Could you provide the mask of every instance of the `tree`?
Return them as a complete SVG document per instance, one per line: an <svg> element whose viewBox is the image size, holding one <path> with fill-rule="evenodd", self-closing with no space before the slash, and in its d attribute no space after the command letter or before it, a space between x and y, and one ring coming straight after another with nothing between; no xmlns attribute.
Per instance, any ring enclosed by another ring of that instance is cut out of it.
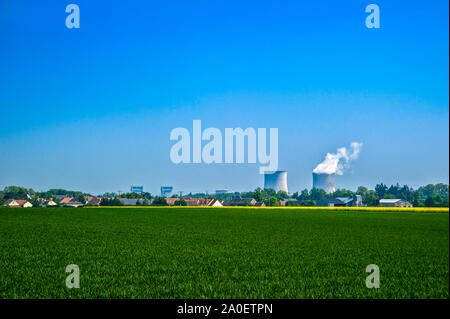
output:
<svg viewBox="0 0 450 319"><path fill-rule="evenodd" d="M364 203L369 206L378 206L379 202L379 199L375 191L371 190L370 190L366 193L365 198L363 196L363 203Z"/></svg>
<svg viewBox="0 0 450 319"><path fill-rule="evenodd" d="M430 184L418 188L417 192L421 198L426 198L429 196L439 196L442 198L449 198L449 186L441 183L436 185Z"/></svg>
<svg viewBox="0 0 450 319"><path fill-rule="evenodd" d="M77 196L76 199L77 201L83 204L87 203L86 202L85 196L81 194Z"/></svg>
<svg viewBox="0 0 450 319"><path fill-rule="evenodd" d="M257 188L256 188L252 195L253 198L258 202L262 202L264 200L264 196L261 188L259 187Z"/></svg>
<svg viewBox="0 0 450 319"><path fill-rule="evenodd" d="M301 206L316 206L316 202L312 200L304 200L306 201L302 201L300 205Z"/></svg>
<svg viewBox="0 0 450 319"><path fill-rule="evenodd" d="M312 188L309 197L310 200L314 200L316 201L327 197L327 194L324 189Z"/></svg>
<svg viewBox="0 0 450 319"><path fill-rule="evenodd" d="M35 194L34 190L30 188L31 189L27 189L23 187L15 186L8 186L6 187L5 187L3 192L4 194L4 199L16 199L23 200L27 199L27 194L33 195Z"/></svg>
<svg viewBox="0 0 450 319"><path fill-rule="evenodd" d="M30 199L29 201L33 206L34 207L40 207L41 203L35 198Z"/></svg>
<svg viewBox="0 0 450 319"><path fill-rule="evenodd" d="M436 203L435 204L435 199L433 197L429 196L428 196L425 201L425 207L435 207Z"/></svg>
<svg viewBox="0 0 450 319"><path fill-rule="evenodd" d="M177 200L174 202L174 206L187 206L187 204L185 200L179 199L181 200Z"/></svg>
<svg viewBox="0 0 450 319"><path fill-rule="evenodd" d="M349 190L343 189L338 189L333 193L333 197L350 197L354 195L355 193Z"/></svg>
<svg viewBox="0 0 450 319"><path fill-rule="evenodd" d="M264 189L262 190L264 199L269 199L271 197L276 197L276 193L274 189Z"/></svg>
<svg viewBox="0 0 450 319"><path fill-rule="evenodd" d="M168 206L167 202L164 197L158 197L160 196L156 197L155 198L152 203L152 206Z"/></svg>
<svg viewBox="0 0 450 319"><path fill-rule="evenodd" d="M279 190L276 194L276 198L279 200L283 200L287 198L289 198L289 196L286 192L280 191Z"/></svg>
<svg viewBox="0 0 450 319"><path fill-rule="evenodd" d="M142 197L142 195L138 193L134 192L129 192L131 193L127 193L121 194L121 198L134 199L141 199Z"/></svg>
<svg viewBox="0 0 450 319"><path fill-rule="evenodd" d="M303 189L305 190L302 190L300 195L298 199L302 201L305 201L309 199L310 195L308 189Z"/></svg>
<svg viewBox="0 0 450 319"><path fill-rule="evenodd" d="M387 192L388 191L388 187L382 183L378 184L377 184L375 188L375 191L378 197L378 198L382 199Z"/></svg>
<svg viewBox="0 0 450 319"><path fill-rule="evenodd" d="M299 203L296 199L295 201L291 200L289 201L287 201L285 206L299 206Z"/></svg>
<svg viewBox="0 0 450 319"><path fill-rule="evenodd" d="M412 203L414 207L423 207L424 205L423 199L422 201L420 198L418 192L414 192Z"/></svg>
<svg viewBox="0 0 450 319"><path fill-rule="evenodd" d="M123 205L119 198L109 198L103 197L99 205L102 206L123 206Z"/></svg>
<svg viewBox="0 0 450 319"><path fill-rule="evenodd" d="M280 206L280 203L276 197L272 196L273 197L270 197L266 204L266 205L271 206Z"/></svg>
<svg viewBox="0 0 450 319"><path fill-rule="evenodd" d="M362 196L363 195L367 193L368 191L368 189L367 188L363 186L359 186L357 189L356 194L358 194Z"/></svg>

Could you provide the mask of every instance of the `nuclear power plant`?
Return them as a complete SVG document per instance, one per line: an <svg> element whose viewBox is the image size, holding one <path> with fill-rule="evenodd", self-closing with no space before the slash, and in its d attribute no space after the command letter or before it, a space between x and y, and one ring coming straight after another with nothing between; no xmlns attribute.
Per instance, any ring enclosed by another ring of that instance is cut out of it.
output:
<svg viewBox="0 0 450 319"><path fill-rule="evenodd" d="M287 171L277 171L273 172L266 172L264 175L264 188L267 189L272 189L276 191L276 192L281 191L288 193L287 178Z"/></svg>
<svg viewBox="0 0 450 319"><path fill-rule="evenodd" d="M313 188L321 189L325 190L328 194L335 192L334 180L335 174L319 173L314 173L313 171Z"/></svg>

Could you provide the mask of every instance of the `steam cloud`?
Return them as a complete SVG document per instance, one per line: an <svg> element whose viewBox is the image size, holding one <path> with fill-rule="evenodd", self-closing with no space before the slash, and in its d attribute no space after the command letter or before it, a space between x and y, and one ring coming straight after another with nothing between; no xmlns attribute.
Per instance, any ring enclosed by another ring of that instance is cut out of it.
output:
<svg viewBox="0 0 450 319"><path fill-rule="evenodd" d="M344 148L346 147L339 148L335 154L331 153L327 153L325 160L319 164L317 166L313 171L314 173L321 174L333 174L342 175L345 169L348 168L350 162L357 159L361 150L363 143L354 142L350 144L350 149Z"/></svg>

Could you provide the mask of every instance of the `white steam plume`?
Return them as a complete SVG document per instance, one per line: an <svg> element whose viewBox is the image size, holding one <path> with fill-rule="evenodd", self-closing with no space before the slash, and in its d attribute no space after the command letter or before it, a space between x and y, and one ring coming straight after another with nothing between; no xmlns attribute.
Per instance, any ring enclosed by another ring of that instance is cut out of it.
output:
<svg viewBox="0 0 450 319"><path fill-rule="evenodd" d="M357 159L361 150L363 143L353 142L350 146L350 150L344 147L338 149L335 154L331 153L327 153L325 160L319 164L317 166L313 171L314 173L323 174L333 174L342 175L344 170L349 167L349 162Z"/></svg>

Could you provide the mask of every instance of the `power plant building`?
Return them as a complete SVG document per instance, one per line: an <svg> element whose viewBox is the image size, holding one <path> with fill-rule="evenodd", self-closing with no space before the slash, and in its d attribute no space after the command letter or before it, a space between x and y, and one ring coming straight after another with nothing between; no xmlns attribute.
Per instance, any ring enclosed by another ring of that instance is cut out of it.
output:
<svg viewBox="0 0 450 319"><path fill-rule="evenodd" d="M143 193L143 186L131 186L130 190L132 194L133 193L137 193L139 194Z"/></svg>
<svg viewBox="0 0 450 319"><path fill-rule="evenodd" d="M219 194L227 194L231 192L227 189L219 189L214 193Z"/></svg>
<svg viewBox="0 0 450 319"><path fill-rule="evenodd" d="M313 171L313 188L321 189L325 190L325 192L329 194L335 192L334 180L335 174L319 173L314 173Z"/></svg>
<svg viewBox="0 0 450 319"><path fill-rule="evenodd" d="M272 189L276 191L277 192L281 191L287 193L288 193L287 176L287 171L277 171L273 172L266 172L264 175L264 189Z"/></svg>
<svg viewBox="0 0 450 319"><path fill-rule="evenodd" d="M162 197L166 197L170 196L173 190L173 187L171 186L161 186L161 195Z"/></svg>

